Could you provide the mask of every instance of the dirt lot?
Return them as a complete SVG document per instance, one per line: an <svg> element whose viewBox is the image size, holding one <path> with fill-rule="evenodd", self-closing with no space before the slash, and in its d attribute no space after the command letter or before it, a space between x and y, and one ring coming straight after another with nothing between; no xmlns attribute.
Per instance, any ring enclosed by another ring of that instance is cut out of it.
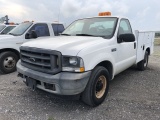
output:
<svg viewBox="0 0 160 120"><path fill-rule="evenodd" d="M160 45L160 38L155 38L155 43L154 41L155 45Z"/></svg>
<svg viewBox="0 0 160 120"><path fill-rule="evenodd" d="M150 57L149 65L147 70L142 72L141 71L137 71L135 67L133 67L116 76L114 80L110 82L110 88L109 93L106 99L103 104L95 108L88 107L79 101L75 101L60 99L51 94L44 92L40 90L34 92L29 89L20 79L16 77L17 72L11 74L5 75L0 75L0 120L87 120L107 120L105 119L112 120L160 120L160 46L155 46L155 54Z"/></svg>

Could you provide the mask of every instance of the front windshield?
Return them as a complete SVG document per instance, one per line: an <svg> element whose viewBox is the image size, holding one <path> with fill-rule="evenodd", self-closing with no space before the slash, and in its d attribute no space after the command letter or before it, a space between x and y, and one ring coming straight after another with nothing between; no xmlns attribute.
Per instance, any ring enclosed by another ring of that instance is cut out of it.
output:
<svg viewBox="0 0 160 120"><path fill-rule="evenodd" d="M2 34L6 34L12 30L12 29L16 27L17 26L9 26L5 28L1 33Z"/></svg>
<svg viewBox="0 0 160 120"><path fill-rule="evenodd" d="M19 25L14 29L10 32L8 33L12 35L18 36L22 35L32 24L32 22L25 22L27 23L22 23Z"/></svg>
<svg viewBox="0 0 160 120"><path fill-rule="evenodd" d="M5 27L5 25L0 25L0 31L2 31Z"/></svg>
<svg viewBox="0 0 160 120"><path fill-rule="evenodd" d="M115 27L117 22L117 18L110 18L112 17L108 18L106 17L102 18L104 17L98 18L98 17L96 18L91 18L78 20L71 24L62 34L63 35L81 36L89 36L102 37L109 38L113 37L114 31L115 31Z"/></svg>

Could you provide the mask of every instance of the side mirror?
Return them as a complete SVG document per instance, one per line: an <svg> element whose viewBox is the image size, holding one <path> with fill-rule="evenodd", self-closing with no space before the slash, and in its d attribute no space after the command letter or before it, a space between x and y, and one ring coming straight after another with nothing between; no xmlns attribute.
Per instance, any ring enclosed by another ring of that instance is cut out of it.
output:
<svg viewBox="0 0 160 120"><path fill-rule="evenodd" d="M38 37L36 31L34 30L32 30L30 34L30 38L37 38Z"/></svg>
<svg viewBox="0 0 160 120"><path fill-rule="evenodd" d="M36 30L32 30L30 33L26 33L25 38L25 39L29 39L36 38L38 37L36 32L34 31Z"/></svg>
<svg viewBox="0 0 160 120"><path fill-rule="evenodd" d="M30 35L31 34L27 33L26 32L25 39L30 39Z"/></svg>
<svg viewBox="0 0 160 120"><path fill-rule="evenodd" d="M123 34L119 35L118 42L119 43L124 41L125 42L134 42L135 41L135 37L134 34L126 33L128 34Z"/></svg>

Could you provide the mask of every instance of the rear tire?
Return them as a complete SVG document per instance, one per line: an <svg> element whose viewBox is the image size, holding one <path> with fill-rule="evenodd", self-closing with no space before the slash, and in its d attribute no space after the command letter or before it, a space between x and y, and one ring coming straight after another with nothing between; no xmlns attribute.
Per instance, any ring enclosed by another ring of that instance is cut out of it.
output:
<svg viewBox="0 0 160 120"><path fill-rule="evenodd" d="M109 86L110 77L107 69L101 66L96 66L98 67L95 67L91 75L88 83L83 93L82 94L82 101L88 105L93 106L97 106L101 104L105 99L107 94L108 94Z"/></svg>
<svg viewBox="0 0 160 120"><path fill-rule="evenodd" d="M138 70L141 70L142 71L146 69L148 65L149 56L147 50L145 53L144 59L138 63L137 62L137 66Z"/></svg>
<svg viewBox="0 0 160 120"><path fill-rule="evenodd" d="M0 54L0 72L4 74L6 74L16 71L16 64L18 60L18 56L14 53L9 51L5 52L4 52Z"/></svg>

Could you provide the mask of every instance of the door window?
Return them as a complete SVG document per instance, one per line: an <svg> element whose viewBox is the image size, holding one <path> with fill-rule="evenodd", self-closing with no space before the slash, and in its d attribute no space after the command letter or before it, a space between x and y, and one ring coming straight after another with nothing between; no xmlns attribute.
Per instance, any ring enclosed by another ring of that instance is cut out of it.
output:
<svg viewBox="0 0 160 120"><path fill-rule="evenodd" d="M40 24L36 24L29 30L29 34L32 30L36 30L34 31L36 32L38 37L49 36L50 36L49 29L48 30L48 25L47 24L39 23Z"/></svg>
<svg viewBox="0 0 160 120"><path fill-rule="evenodd" d="M120 23L118 35L122 34L131 33L132 33L132 31L129 21L126 19L122 19Z"/></svg>
<svg viewBox="0 0 160 120"><path fill-rule="evenodd" d="M61 24L52 24L52 26L55 36L57 36L64 31L64 26Z"/></svg>

